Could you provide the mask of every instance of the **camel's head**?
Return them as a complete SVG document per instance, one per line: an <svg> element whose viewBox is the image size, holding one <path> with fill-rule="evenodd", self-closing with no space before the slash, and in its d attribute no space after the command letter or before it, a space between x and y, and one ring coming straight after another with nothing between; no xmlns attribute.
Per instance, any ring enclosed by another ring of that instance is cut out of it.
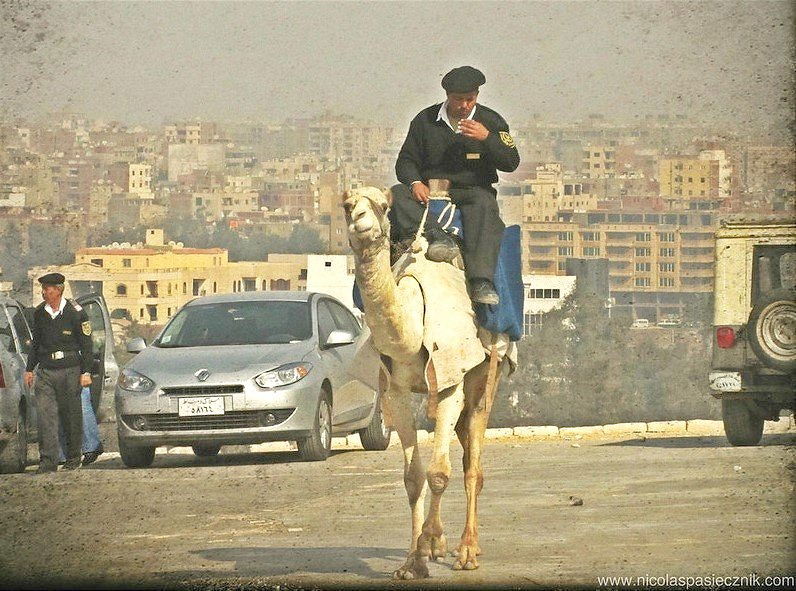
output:
<svg viewBox="0 0 796 591"><path fill-rule="evenodd" d="M343 205L348 225L349 236L352 248L356 251L360 251L371 246L386 243L389 238L389 222L387 218L387 212L389 205L389 197L383 191L373 187L365 187L347 191L343 197Z"/></svg>

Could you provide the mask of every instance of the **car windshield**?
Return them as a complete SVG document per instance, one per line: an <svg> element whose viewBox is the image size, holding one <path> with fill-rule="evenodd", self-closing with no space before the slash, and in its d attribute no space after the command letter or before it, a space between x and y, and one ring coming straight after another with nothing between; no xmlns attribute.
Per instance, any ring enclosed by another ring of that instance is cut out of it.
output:
<svg viewBox="0 0 796 591"><path fill-rule="evenodd" d="M305 340L312 336L310 307L308 302L285 301L245 301L189 306L182 309L169 324L154 345L165 348L235 345L283 344Z"/></svg>

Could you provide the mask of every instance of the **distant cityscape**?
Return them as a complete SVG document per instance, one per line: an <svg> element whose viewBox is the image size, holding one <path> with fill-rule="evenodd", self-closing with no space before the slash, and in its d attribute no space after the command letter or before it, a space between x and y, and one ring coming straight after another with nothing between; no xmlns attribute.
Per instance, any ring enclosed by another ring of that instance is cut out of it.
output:
<svg viewBox="0 0 796 591"><path fill-rule="evenodd" d="M59 269L73 281L72 290L101 290L115 319L162 325L184 303L196 295L264 289L317 289L324 284L343 295L351 282L353 268L340 201L344 190L367 185L386 187L395 182L394 165L407 128L369 122L331 113L271 124L174 121L154 129L93 120L81 114L62 111L39 122L0 125L0 290L31 298L35 277L47 269ZM502 175L497 194L505 222L522 226L523 274L526 285L526 331L542 321L542 315L572 289L572 276L587 270L614 313L652 321L681 316L688 307L713 292L714 232L722 217L733 212L794 216L796 200L796 167L793 145L778 145L677 118L653 117L632 124L611 122L595 114L578 123L558 124L536 118L511 128L523 162L515 173ZM65 233L58 257L46 254L47 228ZM235 261L229 243L238 239L251 247ZM207 243L223 232L225 244ZM176 236L178 226L194 230ZM290 243L289 253L273 250Z"/></svg>

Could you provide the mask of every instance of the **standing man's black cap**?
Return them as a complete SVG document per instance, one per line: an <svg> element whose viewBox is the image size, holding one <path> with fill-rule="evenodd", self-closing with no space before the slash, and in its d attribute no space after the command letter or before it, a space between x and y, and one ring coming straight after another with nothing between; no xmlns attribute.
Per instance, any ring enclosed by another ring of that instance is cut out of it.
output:
<svg viewBox="0 0 796 591"><path fill-rule="evenodd" d="M467 93L477 91L479 86L484 84L486 81L484 74L479 70L470 66L462 66L453 69L444 76L441 82L442 87L449 93Z"/></svg>
<svg viewBox="0 0 796 591"><path fill-rule="evenodd" d="M65 276L60 273L49 273L38 278L39 283L43 286L50 285L61 285L65 283Z"/></svg>

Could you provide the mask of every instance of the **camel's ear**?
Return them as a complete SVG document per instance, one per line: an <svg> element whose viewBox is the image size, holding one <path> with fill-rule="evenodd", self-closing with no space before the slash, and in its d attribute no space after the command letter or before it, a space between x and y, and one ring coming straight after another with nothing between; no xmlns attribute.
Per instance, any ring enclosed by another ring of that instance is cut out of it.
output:
<svg viewBox="0 0 796 591"><path fill-rule="evenodd" d="M382 190L382 191L387 201L388 206L392 207L393 197L390 187L386 187L385 186Z"/></svg>
<svg viewBox="0 0 796 591"><path fill-rule="evenodd" d="M349 191L347 190L345 190L342 195L342 197L341 201L344 202L349 198Z"/></svg>

